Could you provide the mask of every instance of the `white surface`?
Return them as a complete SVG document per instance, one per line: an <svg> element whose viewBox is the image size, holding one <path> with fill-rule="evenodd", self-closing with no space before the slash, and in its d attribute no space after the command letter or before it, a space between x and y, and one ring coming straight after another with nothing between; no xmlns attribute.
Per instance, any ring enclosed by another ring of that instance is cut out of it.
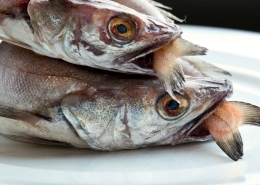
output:
<svg viewBox="0 0 260 185"><path fill-rule="evenodd" d="M228 158L213 141L208 142L187 144L178 146L156 147L129 151L109 152L99 152L95 151L60 147L43 146L23 143L10 140L0 136L0 184L15 184L24 185L39 184L43 185L48 184L137 184L236 184L260 184L260 128L254 127L243 127L240 129L244 144L244 156L242 160L235 162ZM258 46L260 42L260 34L230 30L201 27L189 27L183 27L183 38L207 47L212 50L203 59L218 65L224 68L233 74L232 80L234 84L234 93L232 100L249 102L260 106L260 50Z"/></svg>

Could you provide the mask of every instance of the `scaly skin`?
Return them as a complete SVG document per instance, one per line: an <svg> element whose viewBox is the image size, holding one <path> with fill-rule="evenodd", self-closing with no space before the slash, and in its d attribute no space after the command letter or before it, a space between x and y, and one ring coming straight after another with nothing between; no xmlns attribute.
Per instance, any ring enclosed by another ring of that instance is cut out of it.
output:
<svg viewBox="0 0 260 185"><path fill-rule="evenodd" d="M0 112L2 116L0 127L0 132L5 135L33 142L40 142L40 139L65 143L78 147L88 147L101 150L110 150L131 149L149 146L182 143L185 139L185 132L180 133L181 130L189 131L208 114L221 104L232 91L231 82L222 79L196 78L187 78L187 85L184 89L185 97L178 95L180 99L188 102L181 113L175 116L165 112L164 97L169 97L156 78L144 78L140 76L133 76L106 72L73 65L68 63L64 63L59 60L37 55L27 50L3 42L0 46ZM7 118L17 119L17 122ZM168 115L167 120L164 115ZM205 116L200 117L201 113Z"/></svg>
<svg viewBox="0 0 260 185"><path fill-rule="evenodd" d="M175 58L180 57L174 55L167 61L158 60L153 56L153 52L165 46L170 42L175 43L174 40L180 37L182 31L170 18L181 21L181 20L155 6L153 1L125 1L119 0L118 3L110 0L87 0L83 1L75 0L58 0L54 1L48 0L13 0L7 2L0 0L0 39L24 48L32 50L39 54L54 58L59 58L71 63L88 66L96 68L123 73L129 73L154 75L154 69L157 76L165 86L167 91L175 99L174 92L181 92L184 85L184 75ZM201 54L195 49L191 45L187 46L181 42L181 47L171 47L171 51L182 47L186 51L195 51L193 52L173 51L173 53L181 53L186 56L189 55L197 55ZM119 33L117 25L128 25L126 33ZM155 68L153 66L162 66L161 63L168 66L165 71L165 67ZM120 20L113 24L113 21L116 19ZM207 51L203 48L203 55Z"/></svg>
<svg viewBox="0 0 260 185"><path fill-rule="evenodd" d="M31 1L14 0L6 2L2 0L0 2L0 39L34 51L40 54L55 58L60 58L68 62L112 71L116 71L126 73L133 73L154 74L153 70L145 64L151 62L147 57L142 57L165 45L169 42L180 36L181 32L180 28L173 23L171 24L165 23L159 19L142 14L115 2L104 0L88 0L84 1L70 0L59 0L55 1L41 0L29 0ZM115 42L111 36L108 29L110 20L116 17L125 18L136 23L136 34L131 42L122 45Z"/></svg>

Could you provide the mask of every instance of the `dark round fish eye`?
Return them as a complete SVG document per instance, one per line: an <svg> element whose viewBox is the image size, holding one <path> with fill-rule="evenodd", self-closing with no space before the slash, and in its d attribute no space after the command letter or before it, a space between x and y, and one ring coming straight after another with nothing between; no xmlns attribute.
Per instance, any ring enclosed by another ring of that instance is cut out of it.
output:
<svg viewBox="0 0 260 185"><path fill-rule="evenodd" d="M137 25L135 21L129 18L118 17L114 17L116 18L111 19L108 26L108 30L111 38L113 42L117 45L122 46L131 42L132 42L136 35L137 31Z"/></svg>
<svg viewBox="0 0 260 185"><path fill-rule="evenodd" d="M175 94L179 102L178 102L174 99L167 93L165 94L164 94L157 99L156 109L159 115L164 119L168 120L172 120L176 119L180 117L188 110L189 106L189 101L187 97L188 96L182 95L177 93Z"/></svg>
<svg viewBox="0 0 260 185"><path fill-rule="evenodd" d="M175 100L170 100L167 105L167 107L168 109L174 111L172 110L177 110L179 107L179 103Z"/></svg>
<svg viewBox="0 0 260 185"><path fill-rule="evenodd" d="M124 24L121 24L117 25L117 31L122 34L128 33L126 32L128 31L126 26Z"/></svg>

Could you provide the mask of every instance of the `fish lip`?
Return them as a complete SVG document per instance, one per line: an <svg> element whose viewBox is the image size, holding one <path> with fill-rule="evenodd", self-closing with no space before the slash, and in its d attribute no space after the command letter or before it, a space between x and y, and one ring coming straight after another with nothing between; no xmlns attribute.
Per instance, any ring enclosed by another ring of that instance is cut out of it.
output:
<svg viewBox="0 0 260 185"><path fill-rule="evenodd" d="M214 103L210 107L195 118L189 122L180 130L179 130L177 134L174 134L172 141L172 144L177 144L182 143L186 141L196 141L207 140L212 137L211 136L209 133L200 137L200 136L193 137L192 135L191 135L193 131L201 125L205 119L209 117L224 101L232 95L233 91L232 84L229 88L229 90L224 93L219 99L219 100Z"/></svg>

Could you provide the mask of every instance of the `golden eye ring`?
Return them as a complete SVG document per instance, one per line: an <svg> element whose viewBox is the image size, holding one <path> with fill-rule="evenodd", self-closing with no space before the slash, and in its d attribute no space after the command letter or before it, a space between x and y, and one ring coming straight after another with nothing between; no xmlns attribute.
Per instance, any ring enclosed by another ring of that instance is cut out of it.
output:
<svg viewBox="0 0 260 185"><path fill-rule="evenodd" d="M183 95L179 94L175 94L177 98L179 101L179 103L175 100L168 94L166 94L168 93L164 94L158 98L156 106L156 109L159 115L164 119L169 120L173 120L178 118L182 116L187 110L189 106L189 102L187 97Z"/></svg>
<svg viewBox="0 0 260 185"><path fill-rule="evenodd" d="M108 28L111 39L117 44L120 45L128 44L129 43L133 40L136 35L137 28L137 24L132 20L127 18L123 18L118 17L114 18L109 22Z"/></svg>

